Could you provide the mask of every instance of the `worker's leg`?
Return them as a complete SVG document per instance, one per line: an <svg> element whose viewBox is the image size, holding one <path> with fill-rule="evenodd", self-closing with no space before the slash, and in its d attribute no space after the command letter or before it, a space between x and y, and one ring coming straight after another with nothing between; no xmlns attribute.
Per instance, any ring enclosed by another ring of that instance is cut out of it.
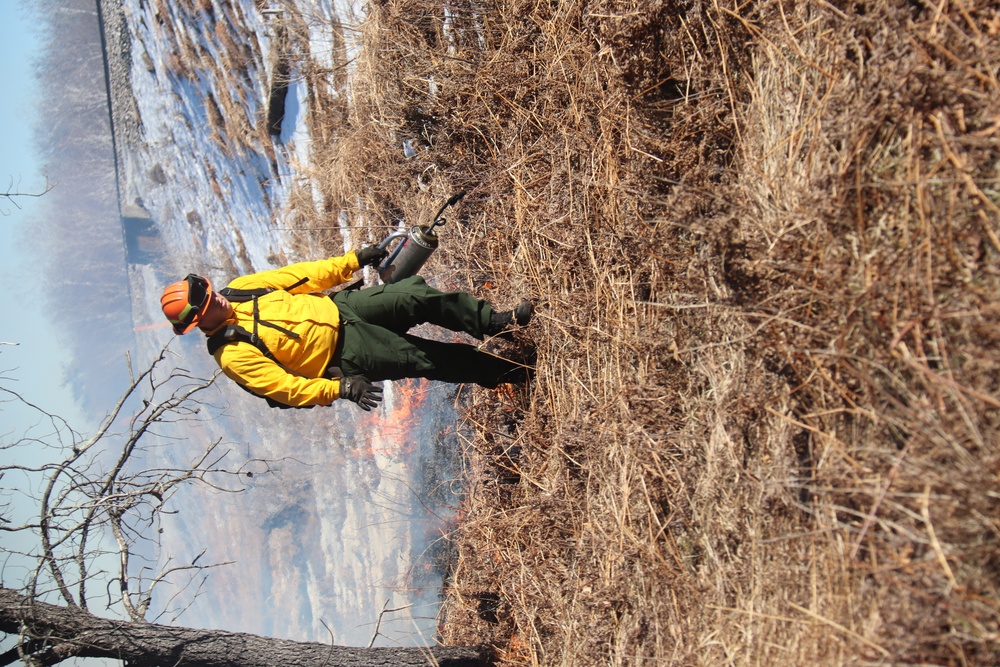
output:
<svg viewBox="0 0 1000 667"><path fill-rule="evenodd" d="M372 381L391 380L406 378L423 378L453 383L472 383L491 388L503 382L521 382L527 378L527 368L513 362L480 350L472 345L457 343L444 343L405 334L400 334L385 328L359 321L349 321L342 327L343 345L339 368L344 375L363 375Z"/></svg>
<svg viewBox="0 0 1000 667"><path fill-rule="evenodd" d="M376 286L359 290L338 292L333 297L347 322L354 318L402 333L419 324L430 323L455 331L464 332L481 339L488 330L493 309L489 303L462 292L442 292L430 286L419 276L414 276L395 283Z"/></svg>

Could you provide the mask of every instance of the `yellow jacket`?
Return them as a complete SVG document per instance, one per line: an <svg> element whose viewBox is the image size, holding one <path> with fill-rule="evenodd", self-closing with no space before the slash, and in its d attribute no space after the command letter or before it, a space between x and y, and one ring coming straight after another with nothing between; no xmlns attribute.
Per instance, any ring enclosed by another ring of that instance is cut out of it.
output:
<svg viewBox="0 0 1000 667"><path fill-rule="evenodd" d="M340 318L338 309L329 295L317 293L349 281L360 267L354 251L341 256L319 261L297 263L283 268L242 276L229 283L228 287L237 289L276 288L274 292L258 298L259 318L298 334L295 338L265 325L258 325L256 332L279 363L269 359L251 343L239 341L221 346L213 355L225 375L256 393L290 406L329 405L340 396L340 380L323 378L336 348ZM254 331L253 301L232 304L233 314L224 325L237 324L250 332ZM284 290L304 278L308 281L288 291Z"/></svg>

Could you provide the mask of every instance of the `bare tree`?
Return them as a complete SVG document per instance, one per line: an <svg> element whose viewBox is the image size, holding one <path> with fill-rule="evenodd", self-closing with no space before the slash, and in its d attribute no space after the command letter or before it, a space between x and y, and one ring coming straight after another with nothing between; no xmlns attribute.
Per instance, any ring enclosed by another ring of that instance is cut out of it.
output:
<svg viewBox="0 0 1000 667"><path fill-rule="evenodd" d="M39 191L24 192L20 190L20 182L15 183L14 177L11 175L7 186L5 190L0 192L0 201L5 200L11 204L19 210L23 209L18 200L24 198L40 198L50 191L54 186L49 183L47 177L45 186ZM0 207L0 215L7 216L12 212L7 209Z"/></svg>
<svg viewBox="0 0 1000 667"><path fill-rule="evenodd" d="M183 485L200 484L225 492L241 492L244 478L271 471L268 460L232 461L216 439L185 468L149 467L142 455L144 446L166 436L166 429L181 422L205 420L212 410L199 396L216 378L199 378L166 363L167 348L145 371L132 375L129 387L89 438L83 438L61 418L40 408L5 386L0 386L0 402L15 402L38 413L41 436L31 433L0 445L9 463L0 466L0 532L8 534L0 548L5 557L4 581L0 591L0 631L16 639L13 648L0 655L0 666L20 661L32 666L53 665L73 657L115 658L131 666L178 665L220 666L225 665L486 665L486 650L472 647L351 648L263 637L241 633L175 627L146 621L155 589L179 580L197 588L218 564L199 563L201 554L188 563L162 566L155 572L147 564L133 565L133 555L155 542L160 515L171 511L171 499ZM13 562L23 563L24 578L16 588L8 579ZM52 453L40 462L31 462L20 453L27 449ZM32 508L26 519L17 512L26 505Z"/></svg>

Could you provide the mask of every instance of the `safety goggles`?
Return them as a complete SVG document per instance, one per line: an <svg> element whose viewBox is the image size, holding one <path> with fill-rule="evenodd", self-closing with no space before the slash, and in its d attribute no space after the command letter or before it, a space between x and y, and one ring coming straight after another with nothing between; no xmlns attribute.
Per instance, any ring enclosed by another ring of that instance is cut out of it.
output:
<svg viewBox="0 0 1000 667"><path fill-rule="evenodd" d="M188 274L184 279L188 286L188 303L176 319L171 321L179 328L186 329L195 323L210 297L208 280L195 274Z"/></svg>

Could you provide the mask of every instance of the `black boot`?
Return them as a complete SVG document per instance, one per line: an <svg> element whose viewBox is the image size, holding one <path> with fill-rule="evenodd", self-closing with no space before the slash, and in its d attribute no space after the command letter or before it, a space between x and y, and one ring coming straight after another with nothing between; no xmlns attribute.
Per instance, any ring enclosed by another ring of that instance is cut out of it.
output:
<svg viewBox="0 0 1000 667"><path fill-rule="evenodd" d="M525 326L530 322L533 312L533 305L531 301L527 300L523 300L513 311L513 318L518 326Z"/></svg>
<svg viewBox="0 0 1000 667"><path fill-rule="evenodd" d="M524 300L512 311L505 311L501 312L495 311L491 313L489 325L486 331L486 335L495 336L501 334L514 322L519 326L524 326L529 323L533 312L533 306L530 301Z"/></svg>

